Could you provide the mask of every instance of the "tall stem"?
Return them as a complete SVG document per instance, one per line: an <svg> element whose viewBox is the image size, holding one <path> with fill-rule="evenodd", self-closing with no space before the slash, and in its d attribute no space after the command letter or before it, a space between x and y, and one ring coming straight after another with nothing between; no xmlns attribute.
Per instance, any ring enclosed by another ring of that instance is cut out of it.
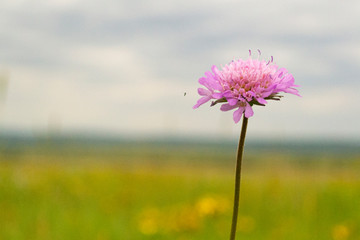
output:
<svg viewBox="0 0 360 240"><path fill-rule="evenodd" d="M235 188L234 199L233 214L231 230L230 240L235 240L236 231L238 215L239 202L240 192L241 170L242 160L244 148L245 139L247 127L248 120L249 119L244 116L243 115L243 119L241 132L238 146L237 155L236 167L235 180Z"/></svg>

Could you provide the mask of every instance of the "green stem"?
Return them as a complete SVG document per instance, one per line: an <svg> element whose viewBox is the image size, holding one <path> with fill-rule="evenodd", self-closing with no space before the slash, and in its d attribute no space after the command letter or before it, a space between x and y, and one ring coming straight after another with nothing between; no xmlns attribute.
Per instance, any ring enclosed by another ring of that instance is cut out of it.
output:
<svg viewBox="0 0 360 240"><path fill-rule="evenodd" d="M230 240L235 240L236 231L238 215L239 203L240 191L241 171L242 160L244 148L245 139L247 127L248 120L249 119L244 116L243 115L243 119L241 132L238 146L237 155L236 169L235 180L235 188L234 199L233 214L231 230Z"/></svg>

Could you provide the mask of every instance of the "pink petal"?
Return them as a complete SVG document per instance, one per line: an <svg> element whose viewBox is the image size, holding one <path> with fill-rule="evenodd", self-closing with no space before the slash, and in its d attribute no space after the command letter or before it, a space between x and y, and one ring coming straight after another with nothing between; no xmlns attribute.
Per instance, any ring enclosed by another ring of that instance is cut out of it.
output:
<svg viewBox="0 0 360 240"><path fill-rule="evenodd" d="M202 85L208 88L209 88L208 81L208 79L204 77L200 78L199 78L198 82Z"/></svg>
<svg viewBox="0 0 360 240"><path fill-rule="evenodd" d="M224 97L229 98L234 96L234 94L229 90L228 90L224 92L223 95Z"/></svg>
<svg viewBox="0 0 360 240"><path fill-rule="evenodd" d="M247 105L245 108L245 117L247 118L252 117L254 113L252 108L248 102Z"/></svg>
<svg viewBox="0 0 360 240"><path fill-rule="evenodd" d="M209 90L213 90L214 89L212 85L215 85L213 84L214 80L213 78L209 78L203 77L199 79L198 82L202 85L209 89Z"/></svg>
<svg viewBox="0 0 360 240"><path fill-rule="evenodd" d="M222 106L221 104L220 110L223 111L228 111L234 109L238 107L238 105L234 106L232 106L228 104L223 104Z"/></svg>
<svg viewBox="0 0 360 240"><path fill-rule="evenodd" d="M232 99L227 99L228 102L230 106L234 106L238 103L238 99L236 99L230 98Z"/></svg>
<svg viewBox="0 0 360 240"><path fill-rule="evenodd" d="M233 116L234 122L237 123L239 122L244 111L244 107L239 107L235 112L234 110Z"/></svg>
<svg viewBox="0 0 360 240"><path fill-rule="evenodd" d="M297 89L289 88L287 89L285 89L284 92L296 95L301 97L301 95L299 94Z"/></svg>
<svg viewBox="0 0 360 240"><path fill-rule="evenodd" d="M265 99L261 98L256 98L256 100L261 104L265 104L263 105L267 104L267 101Z"/></svg>
<svg viewBox="0 0 360 240"><path fill-rule="evenodd" d="M211 69L215 75L216 77L218 75L219 71L216 65L213 65L211 68Z"/></svg>
<svg viewBox="0 0 360 240"><path fill-rule="evenodd" d="M206 96L201 98L196 102L198 103L194 105L193 108L194 109L198 108L198 107L207 102L212 98L210 97Z"/></svg>
<svg viewBox="0 0 360 240"><path fill-rule="evenodd" d="M198 94L202 96L207 96L211 95L211 92L209 90L202 88L198 88Z"/></svg>
<svg viewBox="0 0 360 240"><path fill-rule="evenodd" d="M223 98L223 94L221 93L213 93L212 96L213 98L218 99L219 99Z"/></svg>

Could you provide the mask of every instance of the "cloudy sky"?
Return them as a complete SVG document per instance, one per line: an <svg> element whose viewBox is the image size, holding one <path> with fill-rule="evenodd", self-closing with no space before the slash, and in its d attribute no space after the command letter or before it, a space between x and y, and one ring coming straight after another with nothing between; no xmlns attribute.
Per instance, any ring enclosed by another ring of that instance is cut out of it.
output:
<svg viewBox="0 0 360 240"><path fill-rule="evenodd" d="M213 65L221 66L236 58L248 58L248 49L261 49L263 59L269 59L272 55L277 64L288 69L294 76L297 84L301 85L300 91L302 98L287 94L280 102L272 102L266 107L254 107L255 115L249 121L248 134L256 138L298 139L309 138L360 139L360 108L358 102L360 83L360 2L353 0L344 1L326 0L313 1L307 0L280 1L194 0L109 0L105 1L87 0L14 0L0 2L0 132L17 131L30 133L52 131L66 134L73 133L108 134L124 136L149 136L156 135L218 137L235 138L241 127L233 123L231 113L220 112L217 106L211 108L207 105L195 110L191 109L197 99L198 79Z"/></svg>

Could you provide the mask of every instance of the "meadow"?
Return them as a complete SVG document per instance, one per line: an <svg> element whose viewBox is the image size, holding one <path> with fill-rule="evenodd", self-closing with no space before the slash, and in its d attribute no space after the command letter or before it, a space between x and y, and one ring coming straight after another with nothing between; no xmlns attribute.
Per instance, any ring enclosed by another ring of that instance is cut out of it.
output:
<svg viewBox="0 0 360 240"><path fill-rule="evenodd" d="M177 240L209 240L228 239L231 221L234 182L235 146L224 146L215 144L153 144L142 142L79 145L69 142L55 142L44 141L18 146L12 143L0 144L0 240L44 239L59 240L83 239L160 240L166 239ZM250 150L245 152L243 169L237 239L256 240L274 239L279 240L360 240L360 154L354 153L293 152L270 148L264 151Z"/></svg>

